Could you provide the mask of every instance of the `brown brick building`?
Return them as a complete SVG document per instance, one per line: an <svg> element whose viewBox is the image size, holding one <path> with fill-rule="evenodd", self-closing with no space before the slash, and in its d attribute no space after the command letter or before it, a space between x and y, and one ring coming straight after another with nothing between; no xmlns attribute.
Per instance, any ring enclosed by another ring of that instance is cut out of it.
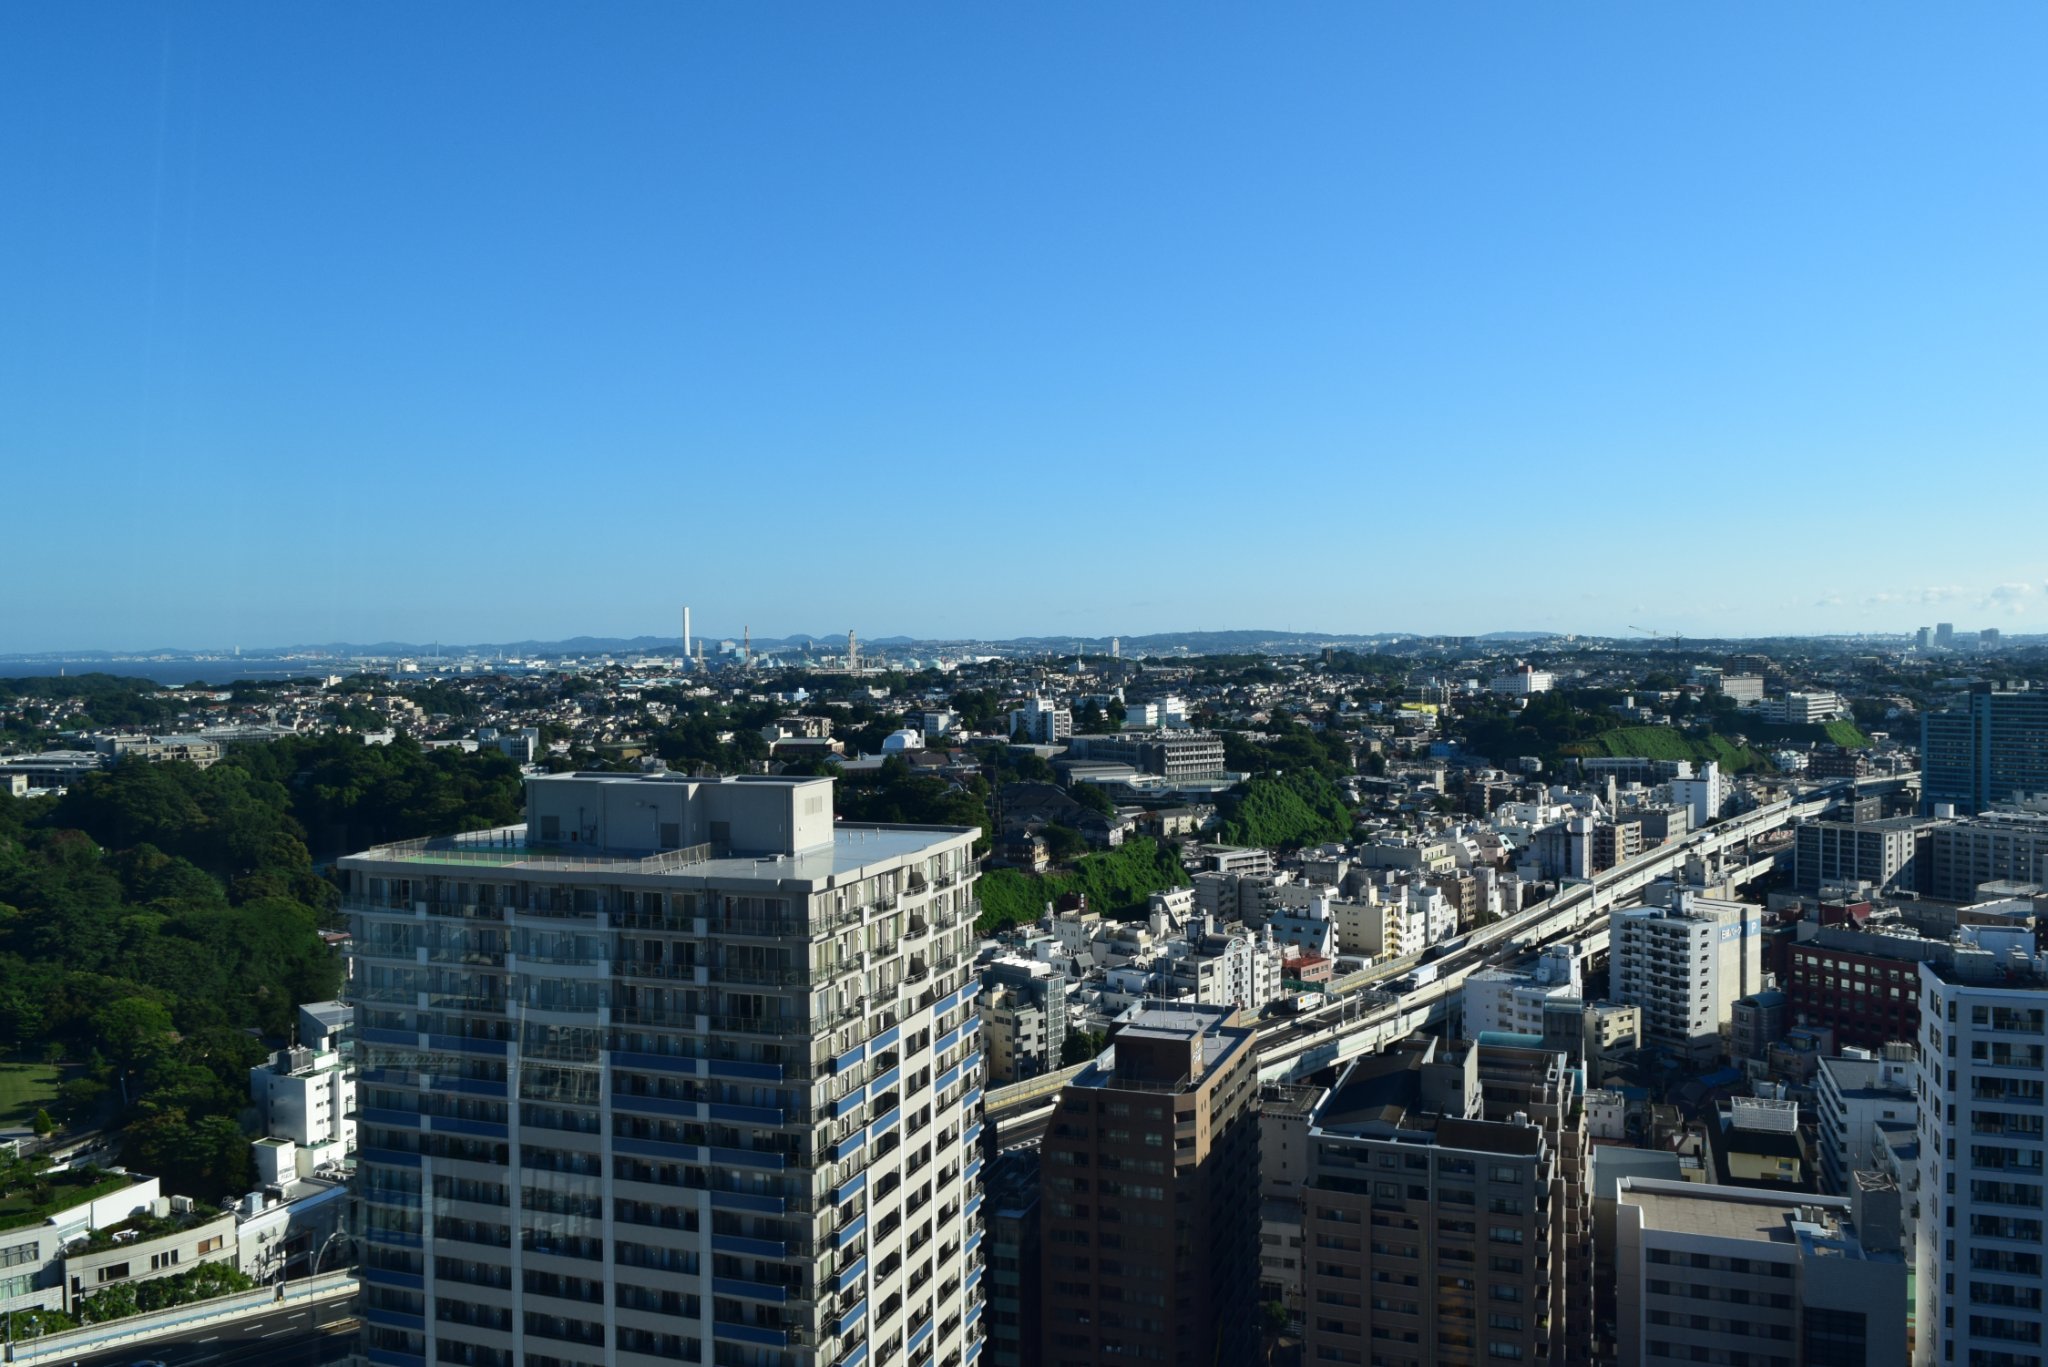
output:
<svg viewBox="0 0 2048 1367"><path fill-rule="evenodd" d="M1237 1025L1234 1007L1137 1006L1116 1026L1109 1065L1093 1064L1064 1088L1042 1145L1043 1361L1051 1367L1157 1363L1169 1367L1205 1367L1252 1362L1256 1347L1259 1238L1258 1079L1252 1030Z"/></svg>
<svg viewBox="0 0 2048 1367"><path fill-rule="evenodd" d="M1561 1053L1421 1039L1355 1062L1315 1111L1309 1133L1309 1179L1303 1194L1305 1360L1311 1363L1352 1363L1404 1367L1520 1361L1568 1364L1586 1361L1591 1345L1590 1208L1586 1184L1588 1140L1575 1112L1571 1074Z"/></svg>

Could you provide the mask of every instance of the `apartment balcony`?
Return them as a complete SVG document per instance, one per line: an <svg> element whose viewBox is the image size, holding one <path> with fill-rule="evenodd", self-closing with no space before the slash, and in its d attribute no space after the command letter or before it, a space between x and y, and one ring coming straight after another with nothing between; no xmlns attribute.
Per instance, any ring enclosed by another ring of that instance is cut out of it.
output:
<svg viewBox="0 0 2048 1367"><path fill-rule="evenodd" d="M623 960L612 963L613 974L621 979L645 981L696 984L700 965L693 962L681 964L656 962L644 960Z"/></svg>

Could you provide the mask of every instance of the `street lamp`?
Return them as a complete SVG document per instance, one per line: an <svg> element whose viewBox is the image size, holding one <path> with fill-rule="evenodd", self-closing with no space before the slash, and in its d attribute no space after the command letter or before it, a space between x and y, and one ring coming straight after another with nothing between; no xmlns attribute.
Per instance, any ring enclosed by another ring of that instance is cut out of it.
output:
<svg viewBox="0 0 2048 1367"><path fill-rule="evenodd" d="M323 1242L317 1251L309 1272L309 1277L318 1275L320 1262L328 1248L337 1240L352 1237L349 1231L344 1226L336 1229Z"/></svg>
<svg viewBox="0 0 2048 1367"><path fill-rule="evenodd" d="M351 1237L344 1224L329 1235L320 1245L311 1264L308 1275L308 1281L317 1279L321 1261L328 1249L338 1240ZM309 1299L307 1303L308 1320L306 1330L309 1335L316 1329L319 1301ZM280 1282L280 1296L284 1285Z"/></svg>

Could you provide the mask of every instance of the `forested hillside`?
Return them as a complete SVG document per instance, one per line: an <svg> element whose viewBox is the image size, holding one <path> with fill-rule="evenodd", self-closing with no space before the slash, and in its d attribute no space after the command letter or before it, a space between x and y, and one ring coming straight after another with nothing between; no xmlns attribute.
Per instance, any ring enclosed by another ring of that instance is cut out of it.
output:
<svg viewBox="0 0 2048 1367"><path fill-rule="evenodd" d="M501 755L422 750L407 740L372 748L351 737L322 737L239 749L213 768L131 761L77 783L61 800L0 798L0 1055L59 1067L62 1080L50 1109L63 1124L123 1126L123 1159L166 1180L167 1188L199 1196L228 1195L248 1187L247 1071L290 1032L297 1004L335 995L342 963L318 932L339 922L333 886L315 871L308 834L324 858L388 838L450 831L517 819L518 769Z"/></svg>

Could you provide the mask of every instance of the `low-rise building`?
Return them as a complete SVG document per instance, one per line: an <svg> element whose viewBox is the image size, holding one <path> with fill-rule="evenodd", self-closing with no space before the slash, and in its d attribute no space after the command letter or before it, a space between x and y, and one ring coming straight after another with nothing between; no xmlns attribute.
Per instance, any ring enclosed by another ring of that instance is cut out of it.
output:
<svg viewBox="0 0 2048 1367"><path fill-rule="evenodd" d="M1073 736L1073 720L1071 711L1052 700L1035 697L1026 701L1024 705L1008 713L1009 731L1012 738L1020 738L1035 744L1050 745L1066 741Z"/></svg>
<svg viewBox="0 0 2048 1367"><path fill-rule="evenodd" d="M184 762L203 768L209 767L220 759L223 747L216 741L192 736L116 735L99 738L95 743L96 752L109 764L131 758L151 763Z"/></svg>
<svg viewBox="0 0 2048 1367"><path fill-rule="evenodd" d="M1907 1360L1907 1264L1900 1251L1897 1210L1860 1229L1848 1200L1623 1176L1616 1197L1618 1361L1645 1367L1674 1367L1697 1362L1746 1363L1752 1367L1903 1366Z"/></svg>
<svg viewBox="0 0 2048 1367"><path fill-rule="evenodd" d="M981 975L984 989L979 1007L985 1030L985 1046L990 1082L1005 1086L1059 1069L1068 1027L1068 998L1066 977L1047 962L1010 956L997 958Z"/></svg>
<svg viewBox="0 0 2048 1367"><path fill-rule="evenodd" d="M1919 1021L1918 963L1940 953L1941 942L1896 930L1873 932L1801 923L1802 937L1790 947L1788 994L1793 1025L1831 1030L1839 1044L1877 1050L1894 1041L1914 1039Z"/></svg>
<svg viewBox="0 0 2048 1367"><path fill-rule="evenodd" d="M267 1062L250 1070L250 1091L264 1135L292 1141L309 1175L315 1167L339 1162L356 1151L356 1077L352 1061L337 1052L298 1046L276 1052Z"/></svg>
<svg viewBox="0 0 2048 1367"><path fill-rule="evenodd" d="M138 1213L118 1223L93 1229L81 1242L67 1247L61 1257L66 1313L76 1314L86 1299L122 1284L171 1275L210 1262L236 1263L239 1255L236 1214L207 1210L185 1201L180 1209L174 1199L163 1212Z"/></svg>
<svg viewBox="0 0 2048 1367"><path fill-rule="evenodd" d="M95 1184L87 1172L65 1173L50 1182L60 1203L46 1209L39 1220L0 1231L0 1316L31 1310L67 1311L71 1301L64 1260L66 1248L83 1248L97 1230L116 1230L138 1216L149 1216L160 1208L169 1213L169 1202L161 1197L159 1179L112 1171ZM65 1191L76 1191L81 1199L61 1204Z"/></svg>
<svg viewBox="0 0 2048 1367"><path fill-rule="evenodd" d="M1461 992L1465 1036L1475 1038L1487 1032L1542 1034L1544 1005L1553 1000L1582 999L1584 994L1579 952L1574 944L1566 943L1547 947L1518 966L1478 969L1467 976Z"/></svg>
<svg viewBox="0 0 2048 1367"><path fill-rule="evenodd" d="M1947 902L1966 903L1978 900L1978 888L1989 882L2048 884L2048 808L2000 808L1960 821L1936 825L1929 839L1930 868L1926 891L1933 897Z"/></svg>
<svg viewBox="0 0 2048 1367"><path fill-rule="evenodd" d="M1820 1060L1816 1082L1822 1182L1830 1194L1849 1195L1852 1174L1877 1167L1887 1131L1912 1130L1918 1117L1914 1088L1915 1052L1910 1041L1886 1046L1881 1055L1865 1051Z"/></svg>
<svg viewBox="0 0 2048 1367"><path fill-rule="evenodd" d="M1524 664L1508 672L1490 677L1486 686L1489 692L1509 697L1528 697L1553 690L1556 678L1552 673L1535 669L1531 666Z"/></svg>
<svg viewBox="0 0 2048 1367"><path fill-rule="evenodd" d="M1141 774L1156 776L1169 787L1181 783L1220 779L1226 772L1224 745L1220 736L1205 731L1160 729L1156 730L1127 730L1115 734L1074 736L1068 751L1075 758L1125 764Z"/></svg>

